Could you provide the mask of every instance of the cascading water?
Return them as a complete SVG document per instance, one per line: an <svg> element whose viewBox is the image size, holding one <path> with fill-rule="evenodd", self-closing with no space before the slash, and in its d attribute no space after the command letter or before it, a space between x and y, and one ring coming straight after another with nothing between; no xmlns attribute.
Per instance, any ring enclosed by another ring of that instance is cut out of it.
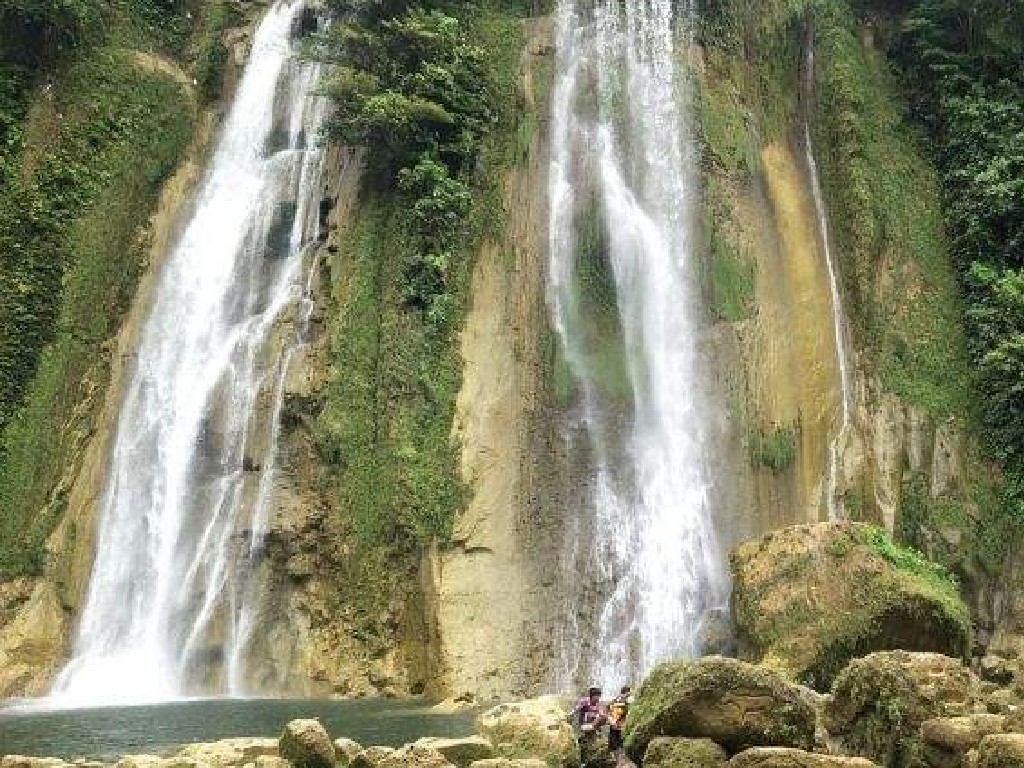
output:
<svg viewBox="0 0 1024 768"><path fill-rule="evenodd" d="M550 174L550 299L555 324L575 384L576 400L565 431L570 456L579 456L581 497L576 500L566 548L567 620L557 682L563 688L597 680L610 687L638 678L658 660L699 654L704 621L727 601L727 587L711 515L713 407L703 377L701 308L694 234L698 184L695 142L689 132L688 76L676 67L686 48L693 9L675 0L560 0L557 16L557 71L553 97L552 154Z"/></svg>
<svg viewBox="0 0 1024 768"><path fill-rule="evenodd" d="M269 343L283 311L294 305L303 285L304 256L318 232L323 151L315 146L326 110L317 93L321 67L299 61L297 37L308 13L303 2L278 1L268 11L255 36L252 53L189 221L164 267L121 410L100 511L96 559L71 661L59 676L51 698L60 703L89 704L160 701L192 693L243 693L245 650L253 623L254 573L274 487L275 443L285 370L302 328L277 356ZM269 398L270 418L258 418L260 398Z"/></svg>
<svg viewBox="0 0 1024 768"><path fill-rule="evenodd" d="M839 492L842 451L851 427L854 404L854 394L850 358L846 335L838 271L832 247L828 213L822 190L810 126L813 96L813 81L815 69L815 47L812 25L807 36L803 76L803 124L805 153L813 199L829 278L835 346L840 379L841 401L841 410L839 427L829 445L829 455L826 504L830 520L840 519L843 515Z"/></svg>

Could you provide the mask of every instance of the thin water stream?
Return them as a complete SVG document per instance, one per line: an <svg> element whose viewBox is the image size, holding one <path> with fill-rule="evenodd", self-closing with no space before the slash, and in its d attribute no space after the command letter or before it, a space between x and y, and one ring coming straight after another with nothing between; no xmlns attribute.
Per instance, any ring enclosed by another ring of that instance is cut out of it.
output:
<svg viewBox="0 0 1024 768"><path fill-rule="evenodd" d="M807 34L803 79L803 135L806 160L821 241L829 279L834 339L840 381L841 409L839 426L829 444L828 476L826 490L826 504L830 520L838 520L844 516L840 494L840 474L842 470L842 452L851 429L854 407L854 390L837 263L833 250L828 212L823 193L811 130L816 48L812 26Z"/></svg>
<svg viewBox="0 0 1024 768"><path fill-rule="evenodd" d="M274 489L276 434L285 370L294 347L302 342L301 316L283 347L271 343L282 316L296 306L305 283L306 254L318 231L318 201L325 153L316 145L326 108L317 93L321 67L299 61L297 36L305 3L279 0L271 6L256 33L251 55L205 178L197 192L192 216L163 268L123 402L101 503L95 564L71 659L57 680L51 699L66 705L163 701L194 693L245 693L246 648L253 628L254 575Z"/></svg>
<svg viewBox="0 0 1024 768"><path fill-rule="evenodd" d="M560 0L557 10L557 63L553 94L549 290L553 319L576 390L564 432L568 452L581 466L573 484L583 489L573 506L565 553L568 620L562 636L557 682L563 688L598 680L608 687L639 679L656 661L701 653L702 629L710 613L727 603L727 585L712 516L713 466L710 427L715 411L705 378L706 362L700 350L703 317L696 259L697 149L691 130L691 84L683 65L695 11L690 3L670 0Z"/></svg>

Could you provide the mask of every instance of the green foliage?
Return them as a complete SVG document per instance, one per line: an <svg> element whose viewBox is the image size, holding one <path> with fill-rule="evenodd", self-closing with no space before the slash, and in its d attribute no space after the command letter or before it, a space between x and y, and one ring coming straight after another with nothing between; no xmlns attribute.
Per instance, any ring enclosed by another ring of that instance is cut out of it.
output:
<svg viewBox="0 0 1024 768"><path fill-rule="evenodd" d="M359 552L417 553L433 542L450 543L456 514L467 499L458 468L459 446L451 433L462 364L455 330L462 324L467 308L473 256L487 236L503 231L502 180L507 164L515 160L517 118L512 108L521 47L520 20L503 5L452 7L451 16L428 10L407 11L403 3L360 3L361 23L340 26L316 44L316 54L340 65L332 95L357 93L356 104L341 104L331 134L335 141L369 142L387 130L387 145L367 143L370 166L354 222L343 233L328 271L334 299L329 329L334 370L315 429L316 444L327 465L325 493L338 500ZM456 73L452 56L472 65ZM479 121L486 112L490 128L485 134ZM489 52L480 58L470 39ZM487 104L477 103L474 94L486 96Z"/></svg>
<svg viewBox="0 0 1024 768"><path fill-rule="evenodd" d="M485 150L485 135L503 120L497 95L507 84L489 67L484 47L470 42L469 28L487 16L471 5L449 14L437 8L407 7L405 3L367 2L357 6L356 21L337 25L314 41L315 55L336 65L336 74L327 89L335 108L327 130L334 141L366 148L371 175L377 187L404 198L412 213L413 250L407 254L403 278L407 305L420 311L436 332L450 332L457 305L452 278L472 213L471 176Z"/></svg>
<svg viewBox="0 0 1024 768"><path fill-rule="evenodd" d="M460 19L437 10L427 10L415 7L398 16L369 22L338 25L319 39L316 48L320 57L341 65L328 90L336 107L329 126L331 136L346 144L368 147L371 165L388 174L413 164L423 153L433 153L455 173L468 168L478 154L481 138L497 117L483 48L470 42Z"/></svg>
<svg viewBox="0 0 1024 768"><path fill-rule="evenodd" d="M752 466L765 468L776 474L783 472L793 465L797 452L796 433L792 427L776 426L769 429L759 429L751 432L749 439L749 448Z"/></svg>
<svg viewBox="0 0 1024 768"><path fill-rule="evenodd" d="M1006 490L998 501L989 500L981 506L988 526L978 534L985 553L1005 552L1007 546L986 546L1003 537L1019 537L1019 522L1024 515L1024 433L1018 419L1024 405L1024 241L1024 94L1024 5L997 0L918 0L904 17L899 34L892 40L891 53L902 69L912 113L935 143L935 157L942 175L945 216L960 280L969 303L966 311L969 352L980 394L975 404L990 455L1002 462L1007 471Z"/></svg>
<svg viewBox="0 0 1024 768"><path fill-rule="evenodd" d="M909 403L940 416L965 416L969 409L969 372L958 288L944 235L939 184L899 108L895 86L884 58L862 47L855 18L841 5L819 5L816 11L818 62L816 141L823 184L830 210L842 212L833 219L833 230L842 259L845 305L853 327L867 355L865 360L879 375L886 387Z"/></svg>
<svg viewBox="0 0 1024 768"><path fill-rule="evenodd" d="M959 603L959 590L956 580L943 566L930 560L917 550L896 544L883 529L872 525L859 525L854 528L854 534L859 541L867 546L877 555L898 569L910 574L928 584L937 592L945 595Z"/></svg>
<svg viewBox="0 0 1024 768"><path fill-rule="evenodd" d="M0 169L5 179L0 194L0 511L0 577L32 571L42 564L43 543L64 508L64 495L53 489L86 427L83 405L105 378L106 364L99 352L104 341L112 335L133 294L142 256L137 237L161 181L177 162L191 134L191 113L180 86L162 75L141 72L123 55L96 48L80 61L66 66L52 95L51 112L62 117L41 121L46 128L28 139L17 109L5 105L4 135L12 139Z"/></svg>

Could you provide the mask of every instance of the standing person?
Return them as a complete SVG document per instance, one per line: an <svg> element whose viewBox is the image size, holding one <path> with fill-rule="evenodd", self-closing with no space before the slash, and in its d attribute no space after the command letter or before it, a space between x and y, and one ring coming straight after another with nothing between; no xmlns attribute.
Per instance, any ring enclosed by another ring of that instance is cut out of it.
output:
<svg viewBox="0 0 1024 768"><path fill-rule="evenodd" d="M588 691L588 695L578 702L570 714L569 718L576 730L582 735L592 734L608 719L600 702L602 691L597 687L591 687Z"/></svg>
<svg viewBox="0 0 1024 768"><path fill-rule="evenodd" d="M608 706L609 738L609 749L615 758L617 767L626 764L624 748L623 729L631 700L631 687L627 685L622 687L619 695L612 699Z"/></svg>
<svg viewBox="0 0 1024 768"><path fill-rule="evenodd" d="M587 696L579 701L570 713L569 718L575 730L580 757L581 764L586 767L600 744L598 735L600 727L607 721L607 715L600 701L601 689L596 687L590 687Z"/></svg>

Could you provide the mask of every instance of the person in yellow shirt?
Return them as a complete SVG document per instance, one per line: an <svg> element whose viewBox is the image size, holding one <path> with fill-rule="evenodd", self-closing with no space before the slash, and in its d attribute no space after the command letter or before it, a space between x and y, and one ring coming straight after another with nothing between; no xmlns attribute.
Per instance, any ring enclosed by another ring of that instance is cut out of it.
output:
<svg viewBox="0 0 1024 768"><path fill-rule="evenodd" d="M615 757L617 767L626 764L623 735L623 729L631 700L631 687L627 685L622 687L619 695L612 699L607 706L607 717L609 725L609 749Z"/></svg>

